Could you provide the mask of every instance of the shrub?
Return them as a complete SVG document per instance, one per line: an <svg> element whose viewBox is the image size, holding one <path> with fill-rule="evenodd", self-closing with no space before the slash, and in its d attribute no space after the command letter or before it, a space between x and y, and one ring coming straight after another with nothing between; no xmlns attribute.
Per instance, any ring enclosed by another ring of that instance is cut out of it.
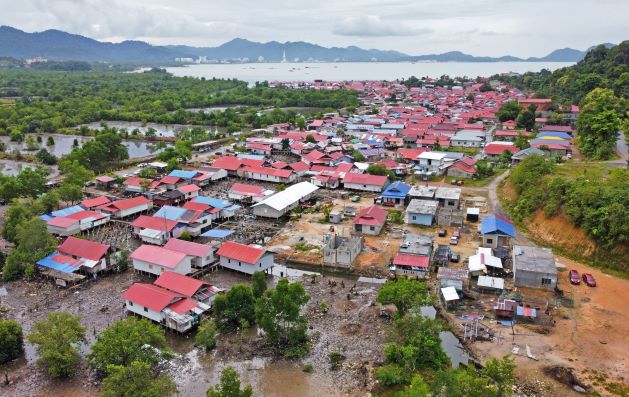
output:
<svg viewBox="0 0 629 397"><path fill-rule="evenodd" d="M404 369L398 366L399 365L390 364L376 369L375 374L377 378L381 385L386 386L393 386L406 383L408 382L408 377Z"/></svg>

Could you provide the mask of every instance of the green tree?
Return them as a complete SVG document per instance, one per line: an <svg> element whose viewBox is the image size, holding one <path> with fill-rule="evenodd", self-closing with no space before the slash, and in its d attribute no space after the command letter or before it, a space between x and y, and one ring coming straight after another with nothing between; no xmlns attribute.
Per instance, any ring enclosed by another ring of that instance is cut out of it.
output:
<svg viewBox="0 0 629 397"><path fill-rule="evenodd" d="M52 377L59 378L64 378L73 376L80 361L80 355L78 352L78 345L86 341L85 334L85 329L80 323L78 316L73 316L66 312L54 312L49 314L45 320L41 320L35 323L27 339L31 343L35 344L38 357L38 364L45 366Z"/></svg>
<svg viewBox="0 0 629 397"><path fill-rule="evenodd" d="M192 239L192 237L188 231L186 230L187 231L183 231L179 238L180 239L186 241L191 241Z"/></svg>
<svg viewBox="0 0 629 397"><path fill-rule="evenodd" d="M41 196L38 200L41 206L44 213L49 213L55 210L59 207L59 202L60 198L58 190L51 190Z"/></svg>
<svg viewBox="0 0 629 397"><path fill-rule="evenodd" d="M516 379L514 373L515 368L514 359L510 356L505 356L501 359L493 358L486 362L485 366L482 371L482 374L492 380L496 386L498 396L508 396L512 394L512 387Z"/></svg>
<svg viewBox="0 0 629 397"><path fill-rule="evenodd" d="M232 330L238 328L245 322L251 324L255 324L255 298L250 286L242 284L235 284L224 295L220 295L216 297L213 303L213 309L216 319L218 327L223 330Z"/></svg>
<svg viewBox="0 0 629 397"><path fill-rule="evenodd" d="M38 161L43 164L48 165L52 165L56 164L57 160L57 158L49 152L46 148L42 148L37 152L35 156L37 160Z"/></svg>
<svg viewBox="0 0 629 397"><path fill-rule="evenodd" d="M289 357L296 357L302 355L307 348L307 332L308 322L306 317L301 314L302 307L309 301L310 297L305 291L302 284L297 282L291 283L281 278L274 289L267 290L261 298L257 301L255 313L258 324L265 332L270 343Z"/></svg>
<svg viewBox="0 0 629 397"><path fill-rule="evenodd" d="M408 312L410 309L431 303L431 297L426 283L422 281L402 278L388 281L379 289L376 301L383 304L394 304L402 315Z"/></svg>
<svg viewBox="0 0 629 397"><path fill-rule="evenodd" d="M177 386L169 375L161 375L155 376L153 370L149 364L139 361L133 361L128 366L116 365L109 365L105 371L109 374L104 378L102 386L102 397L166 397L171 396L177 393Z"/></svg>
<svg viewBox="0 0 629 397"><path fill-rule="evenodd" d="M527 148L530 147L529 141L528 140L524 135L520 134L518 134L514 141L514 145L519 149L522 150Z"/></svg>
<svg viewBox="0 0 629 397"><path fill-rule="evenodd" d="M497 397L497 392L496 387L492 384L488 378L479 375L471 365L464 369L453 369L438 371L435 373L431 382L431 389L433 395L453 397Z"/></svg>
<svg viewBox="0 0 629 397"><path fill-rule="evenodd" d="M34 264L55 250L57 242L48 232L45 223L37 217L33 217L29 220L26 220L17 226L16 244L16 248L11 251L7 258L3 276L4 280L14 280L21 274L25 272L29 277L34 275Z"/></svg>
<svg viewBox="0 0 629 397"><path fill-rule="evenodd" d="M518 105L517 101L511 100L513 101L508 101L503 103L500 108L496 113L496 115L501 123L510 120L515 120L518 115L522 110L522 106Z"/></svg>
<svg viewBox="0 0 629 397"><path fill-rule="evenodd" d="M215 349L216 345L216 338L218 331L216 325L214 321L210 319L204 319L201 323L195 336L195 341L197 346L200 346L207 350Z"/></svg>
<svg viewBox="0 0 629 397"><path fill-rule="evenodd" d="M578 136L577 143L582 153L587 157L593 159L605 160L611 157L614 151L617 135L620 129L621 121L618 112L620 105L620 100L616 97L611 89L596 88L586 96L577 120L577 126Z"/></svg>
<svg viewBox="0 0 629 397"><path fill-rule="evenodd" d="M176 150L178 156L184 159L191 159L192 157L192 141L187 141L179 140L175 142L175 152Z"/></svg>
<svg viewBox="0 0 629 397"><path fill-rule="evenodd" d="M32 135L28 135L27 137L26 135L25 143L28 151L34 151L38 149L38 145L35 139Z"/></svg>
<svg viewBox="0 0 629 397"><path fill-rule="evenodd" d="M23 353L23 337L22 328L18 322L13 320L0 320L0 364L4 364L17 358Z"/></svg>
<svg viewBox="0 0 629 397"><path fill-rule="evenodd" d="M523 128L527 131L532 131L535 125L535 110L528 109L520 112L516 118L516 128Z"/></svg>
<svg viewBox="0 0 629 397"><path fill-rule="evenodd" d="M352 155L352 156L356 162L362 162L366 159L365 158L360 151L356 150L353 150Z"/></svg>
<svg viewBox="0 0 629 397"><path fill-rule="evenodd" d="M29 219L33 215L30 208L23 204L18 202L13 202L8 208L5 213L3 233L3 237L9 241L16 244L17 242L17 237L18 227Z"/></svg>
<svg viewBox="0 0 629 397"><path fill-rule="evenodd" d="M395 395L395 397L431 397L430 386L426 382L420 375L417 375L412 378L411 384Z"/></svg>
<svg viewBox="0 0 629 397"><path fill-rule="evenodd" d="M108 366L128 366L134 361L146 363L154 369L161 361L171 359L172 355L167 346L164 333L160 327L145 319L138 320L134 318L127 318L116 322L98 335L96 340L88 357L89 366L98 372L107 374Z"/></svg>
<svg viewBox="0 0 629 397"><path fill-rule="evenodd" d="M55 142L53 136L48 136L46 143L47 146L51 146L55 145Z"/></svg>
<svg viewBox="0 0 629 397"><path fill-rule="evenodd" d="M251 385L247 385L243 388L241 388L240 376L239 376L238 372L231 367L225 367L222 371L219 385L211 387L207 390L206 397L250 397L254 394Z"/></svg>
<svg viewBox="0 0 629 397"><path fill-rule="evenodd" d="M308 143L316 143L316 141L313 135L312 134L308 134L305 139L305 142Z"/></svg>
<svg viewBox="0 0 629 397"><path fill-rule="evenodd" d="M137 175L141 178L148 179L152 179L156 177L157 173L155 169L151 167L143 167Z"/></svg>
<svg viewBox="0 0 629 397"><path fill-rule="evenodd" d="M390 171L382 164L370 164L367 169L367 173L371 175L388 176L390 175Z"/></svg>
<svg viewBox="0 0 629 397"><path fill-rule="evenodd" d="M267 285L266 274L258 271L253 273L252 278L252 291L255 298L257 299L261 297L267 289Z"/></svg>

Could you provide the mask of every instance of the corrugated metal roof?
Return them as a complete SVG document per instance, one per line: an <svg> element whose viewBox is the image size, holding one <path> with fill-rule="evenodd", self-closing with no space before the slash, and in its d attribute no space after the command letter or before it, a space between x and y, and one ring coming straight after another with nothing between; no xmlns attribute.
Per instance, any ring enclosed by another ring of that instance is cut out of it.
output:
<svg viewBox="0 0 629 397"><path fill-rule="evenodd" d="M202 237L215 238L224 238L234 233L235 232L231 230L217 229L213 229L205 232L201 234Z"/></svg>
<svg viewBox="0 0 629 397"><path fill-rule="evenodd" d="M85 258L96 261L99 261L107 252L110 247L111 246L88 240L81 239L70 236L58 247L58 251L62 253L78 257Z"/></svg>
<svg viewBox="0 0 629 397"><path fill-rule="evenodd" d="M245 263L252 264L256 264L265 253L266 251L262 249L255 247L234 242L228 241L221 246L217 252L217 255L228 258L237 260Z"/></svg>
<svg viewBox="0 0 629 397"><path fill-rule="evenodd" d="M213 249L213 247L207 245L186 241L178 239L170 239L164 246L164 248L169 249L175 251L181 252L187 255L199 257L205 257L211 253Z"/></svg>
<svg viewBox="0 0 629 397"><path fill-rule="evenodd" d="M511 222L504 218L493 215L484 218L481 223L481 234L488 234L500 232L511 237L515 237L515 227Z"/></svg>
<svg viewBox="0 0 629 397"><path fill-rule="evenodd" d="M166 249L162 247L150 245L142 245L133 252L130 256L131 259L135 259L154 264L170 268L174 268L185 259L186 255L183 253Z"/></svg>
<svg viewBox="0 0 629 397"><path fill-rule="evenodd" d="M258 203L253 205L253 207L264 205L266 205L278 211L280 211L286 208L319 189L318 187L308 182L301 182L290 186L283 191L277 193L265 199Z"/></svg>
<svg viewBox="0 0 629 397"><path fill-rule="evenodd" d="M479 276L477 286L485 288L504 289L504 279L500 278L485 276Z"/></svg>
<svg viewBox="0 0 629 397"><path fill-rule="evenodd" d="M174 170L169 173L169 176L184 179L189 179L187 180L194 178L198 173L198 171L175 170Z"/></svg>
<svg viewBox="0 0 629 397"><path fill-rule="evenodd" d="M148 308L156 312L160 312L174 300L179 298L183 298L183 296L174 292L164 289L154 285L141 283L134 283L128 290L123 293L123 299Z"/></svg>
<svg viewBox="0 0 629 397"><path fill-rule="evenodd" d="M55 252L42 259L37 262L38 265L53 269L61 272L68 273L72 273L79 269L80 265L80 261L72 258Z"/></svg>
<svg viewBox="0 0 629 397"><path fill-rule="evenodd" d="M84 210L85 209L78 205L74 205L76 206L73 206L62 209L55 211L54 211L50 214L55 217L64 217Z"/></svg>
<svg viewBox="0 0 629 397"><path fill-rule="evenodd" d="M208 283L174 272L166 271L160 275L154 283L157 286L183 295L187 297L191 297L204 285L209 285Z"/></svg>
<svg viewBox="0 0 629 397"><path fill-rule="evenodd" d="M441 288L441 292L446 302L451 301L458 300L459 298L458 294L455 288L453 287L444 287L446 288Z"/></svg>

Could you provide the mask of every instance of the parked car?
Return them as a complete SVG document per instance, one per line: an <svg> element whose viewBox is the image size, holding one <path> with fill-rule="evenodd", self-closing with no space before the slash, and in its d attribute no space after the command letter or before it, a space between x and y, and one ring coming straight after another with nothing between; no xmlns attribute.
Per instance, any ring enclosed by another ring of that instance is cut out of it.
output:
<svg viewBox="0 0 629 397"><path fill-rule="evenodd" d="M457 230L453 232L452 237L456 237L457 239L460 238L460 231L458 228Z"/></svg>
<svg viewBox="0 0 629 397"><path fill-rule="evenodd" d="M460 255L457 253L452 253L451 258L450 256L450 261L454 263L458 263L460 260Z"/></svg>
<svg viewBox="0 0 629 397"><path fill-rule="evenodd" d="M580 284L581 279L580 278L578 271L574 269L571 269L569 273L569 279L571 283L576 285Z"/></svg>
<svg viewBox="0 0 629 397"><path fill-rule="evenodd" d="M447 230L445 229L440 229L438 232L438 236L441 237L445 237L447 234Z"/></svg>
<svg viewBox="0 0 629 397"><path fill-rule="evenodd" d="M391 201L384 201L382 205L386 207L393 207L395 206L395 202Z"/></svg>
<svg viewBox="0 0 629 397"><path fill-rule="evenodd" d="M582 275L582 279L587 286L592 287L596 287L596 281L594 277L589 273L583 273Z"/></svg>
<svg viewBox="0 0 629 397"><path fill-rule="evenodd" d="M458 238L456 237L451 237L450 242L451 245L457 245L458 243Z"/></svg>

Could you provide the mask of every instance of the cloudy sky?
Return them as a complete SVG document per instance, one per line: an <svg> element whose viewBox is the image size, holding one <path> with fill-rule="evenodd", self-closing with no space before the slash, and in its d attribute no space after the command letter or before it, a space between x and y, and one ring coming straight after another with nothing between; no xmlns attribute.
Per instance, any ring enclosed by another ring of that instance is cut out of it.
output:
<svg viewBox="0 0 629 397"><path fill-rule="evenodd" d="M366 48L391 49L415 55L458 50L475 55L543 56L554 49L567 47L585 49L592 45L604 42L616 43L629 38L629 0L355 0L112 0L0 0L0 25L8 25L30 32L54 28L106 41L143 40L155 44L185 44L199 46L215 46L237 37L258 41L306 41L328 46L342 46L355 45Z"/></svg>

